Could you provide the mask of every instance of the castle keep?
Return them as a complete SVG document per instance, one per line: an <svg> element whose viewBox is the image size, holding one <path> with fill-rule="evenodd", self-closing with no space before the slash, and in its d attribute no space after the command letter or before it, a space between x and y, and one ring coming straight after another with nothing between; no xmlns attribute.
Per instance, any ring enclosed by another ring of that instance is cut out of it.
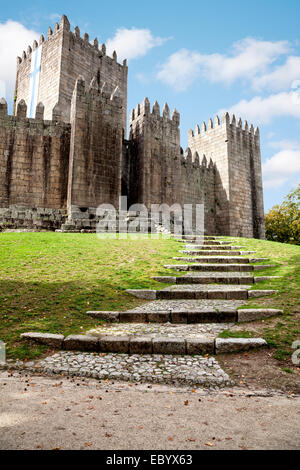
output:
<svg viewBox="0 0 300 470"><path fill-rule="evenodd" d="M175 110L171 113L166 103L161 111L157 101L152 108L147 98L130 113L130 132L126 140L127 94L127 78L128 70L126 62L118 64L116 51L111 58L106 55L105 45L99 46L97 38L91 43L87 34L81 37L78 27L71 33L68 18L63 16L60 23L48 29L47 40L42 36L17 59L17 71L13 115L8 115L6 100L0 99L0 229L10 228L59 229L82 231L95 229L97 207L104 203L117 207L120 195L127 195L129 205L142 202L149 210L152 204L205 204L205 230L207 234L216 234L264 238L264 219L259 130L225 114L220 121L218 117L188 133L188 148L184 153L180 146L180 114Z"/></svg>

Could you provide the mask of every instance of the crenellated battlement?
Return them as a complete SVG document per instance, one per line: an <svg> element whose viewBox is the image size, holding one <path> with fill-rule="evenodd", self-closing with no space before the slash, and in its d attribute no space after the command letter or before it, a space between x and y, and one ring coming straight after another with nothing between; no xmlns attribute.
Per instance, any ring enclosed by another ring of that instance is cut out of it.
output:
<svg viewBox="0 0 300 470"><path fill-rule="evenodd" d="M39 41L35 40L32 45L28 46L27 52L23 51L22 56L17 58L17 71L14 114L18 102L23 98L28 104L28 117L33 117L33 109L39 101L43 102L45 109L45 118L50 119L54 104L59 103L62 109L64 121L70 122L70 109L73 90L78 76L83 76L88 84L94 76L99 76L101 80L101 87L104 83L111 88L110 95L117 86L122 96L123 113L122 117L124 132L126 127L127 101L127 76L128 70L126 58L122 63L118 63L117 52L113 52L111 58L107 53L105 44L100 45L98 38L94 38L91 42L88 33L81 34L78 25L71 32L68 18L64 14L60 22L55 24L53 28L49 26L46 37L41 34Z"/></svg>
<svg viewBox="0 0 300 470"><path fill-rule="evenodd" d="M130 112L130 124L134 124L134 123L142 118L147 117L151 117L162 123L169 121L179 127L180 123L180 114L175 108L170 117L170 109L167 103L164 104L161 114L159 103L156 100L152 107L152 112L151 107L149 99L146 97L141 104L138 104L135 109Z"/></svg>
<svg viewBox="0 0 300 470"><path fill-rule="evenodd" d="M68 18L64 14L61 19L60 23L56 22L53 29L49 26L46 39L43 34L40 37L38 42L34 39L32 46L28 45L27 50L22 52L22 55L17 57L17 66L19 66L27 60L31 60L32 51L36 50L40 46L47 43L49 41L56 39L57 35L62 35L65 31L65 33L69 33L70 39L70 46L74 48L75 43L80 44L81 47L86 48L91 52L95 54L98 58L105 56L113 62L117 63L117 55L116 51L113 52L112 57L106 55L106 47L105 43L100 45L97 36L90 42L89 33L84 33L82 37L80 30L78 26L74 27L73 33L70 29L70 24ZM122 65L123 66L127 66L127 61L128 60L124 59Z"/></svg>
<svg viewBox="0 0 300 470"><path fill-rule="evenodd" d="M259 130L257 126L254 130L252 123L249 127L247 120L243 124L240 117L237 121L234 114L230 117L229 113L227 112L223 115L221 121L217 114L214 119L210 118L207 123L203 121L201 127L197 124L194 131L191 128L188 132L188 138L193 140L193 138L197 139L198 136L202 136L213 131L214 132L222 127L233 130L232 131L238 134L241 130L243 132L240 134L252 136L259 137Z"/></svg>
<svg viewBox="0 0 300 470"><path fill-rule="evenodd" d="M17 105L15 115L9 115L6 99L2 98L0 100L0 121L9 123L12 128L16 127L30 130L31 129L36 130L37 134L41 131L45 135L50 131L52 136L60 134L62 130L66 131L70 131L71 127L69 123L65 123L62 118L62 109L58 103L53 107L51 120L44 120L44 105L40 101L35 108L35 118L27 118L27 105L25 100L20 100Z"/></svg>

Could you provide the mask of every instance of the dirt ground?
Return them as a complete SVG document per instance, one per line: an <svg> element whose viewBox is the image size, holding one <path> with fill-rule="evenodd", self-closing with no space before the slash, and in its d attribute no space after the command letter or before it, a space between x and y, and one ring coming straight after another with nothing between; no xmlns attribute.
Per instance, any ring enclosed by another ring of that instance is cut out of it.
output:
<svg viewBox="0 0 300 470"><path fill-rule="evenodd" d="M300 395L300 368L293 365L291 361L282 363L273 358L273 352L270 350L257 350L250 353L233 354L219 355L217 358L220 364L223 368L234 380L236 384L245 387L262 389L263 388L295 393ZM285 367L294 372L288 373L282 370Z"/></svg>
<svg viewBox="0 0 300 470"><path fill-rule="evenodd" d="M0 449L127 449L131 450L150 449L212 450L223 449L300 449L300 396L282 392L242 386L215 392L209 392L199 389L190 391L169 386L137 385L81 379L63 377L59 376L47 377L16 372L0 371ZM249 362L245 359L245 365L250 375L255 371L249 372ZM230 363L234 368L234 360Z"/></svg>

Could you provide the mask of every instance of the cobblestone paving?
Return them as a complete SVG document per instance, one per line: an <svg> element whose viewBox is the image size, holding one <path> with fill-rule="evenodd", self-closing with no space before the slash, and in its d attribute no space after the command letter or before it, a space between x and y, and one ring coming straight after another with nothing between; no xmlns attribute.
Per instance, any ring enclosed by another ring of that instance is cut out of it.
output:
<svg viewBox="0 0 300 470"><path fill-rule="evenodd" d="M229 308L236 309L241 306L245 303L245 301L239 300L216 300L218 299L207 300L158 300L146 303L131 310L127 310L127 312L144 312L149 313L153 312L178 311L194 311L201 310L207 308L212 308L221 310L223 308Z"/></svg>
<svg viewBox="0 0 300 470"><path fill-rule="evenodd" d="M80 376L91 377L102 380L108 379L113 380L121 380L133 382L167 383L177 385L197 385L216 389L234 384L229 377L221 368L215 358L211 357L195 356L151 355L104 354L88 353L76 353L63 351L46 358L38 363L39 367L48 373L66 374L76 376Z"/></svg>
<svg viewBox="0 0 300 470"><path fill-rule="evenodd" d="M86 334L95 336L112 335L116 336L129 335L141 335L139 336L149 335L153 338L161 336L187 338L193 338L202 336L211 337L213 338L226 329L231 327L234 323L217 323L195 324L184 324L162 323L116 323L118 324L104 325L100 326L94 329L89 330Z"/></svg>

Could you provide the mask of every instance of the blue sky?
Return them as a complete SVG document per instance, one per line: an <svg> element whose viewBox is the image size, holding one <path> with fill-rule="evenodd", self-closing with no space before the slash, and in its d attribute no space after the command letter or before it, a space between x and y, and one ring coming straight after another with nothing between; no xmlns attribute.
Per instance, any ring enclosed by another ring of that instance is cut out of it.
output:
<svg viewBox="0 0 300 470"><path fill-rule="evenodd" d="M225 110L260 127L264 182L265 210L281 202L286 193L300 182L300 43L299 39L300 0L252 0L246 3L240 0L190 1L166 0L146 2L133 0L108 2L90 1L85 3L74 1L55 1L43 1L27 2L16 0L2 5L0 15L0 94L5 95L11 106L13 93L16 57L42 33L46 33L49 25L54 26L64 12L68 17L72 28L78 25L82 34L89 33L91 41L96 35L100 42L106 42L109 50L116 48L119 59L128 57L129 77L128 99L129 111L147 95L152 103L157 99L161 106L167 101L171 109L176 108L181 112L181 146L187 147L187 130Z"/></svg>

